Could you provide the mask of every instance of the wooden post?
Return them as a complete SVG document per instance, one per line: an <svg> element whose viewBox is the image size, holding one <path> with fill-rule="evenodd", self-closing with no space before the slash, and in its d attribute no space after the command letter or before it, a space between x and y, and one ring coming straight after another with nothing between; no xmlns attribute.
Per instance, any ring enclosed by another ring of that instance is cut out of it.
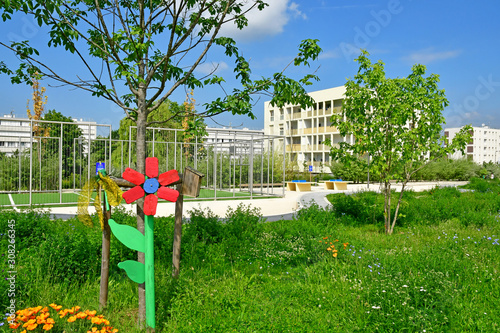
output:
<svg viewBox="0 0 500 333"><path fill-rule="evenodd" d="M108 203L106 193L104 190L103 211L103 218L102 241L102 249L101 270L100 291L99 304L100 310L106 308L107 304L108 295L109 273L110 246L110 238L111 232L110 227L108 222L111 217L111 208ZM99 183L98 188L101 196L102 187Z"/></svg>
<svg viewBox="0 0 500 333"><path fill-rule="evenodd" d="M174 237L173 244L172 273L172 277L178 278L180 270L180 259L181 245L182 223L183 199L183 183L179 183L176 188L179 193L179 197L177 199L175 206L175 218Z"/></svg>

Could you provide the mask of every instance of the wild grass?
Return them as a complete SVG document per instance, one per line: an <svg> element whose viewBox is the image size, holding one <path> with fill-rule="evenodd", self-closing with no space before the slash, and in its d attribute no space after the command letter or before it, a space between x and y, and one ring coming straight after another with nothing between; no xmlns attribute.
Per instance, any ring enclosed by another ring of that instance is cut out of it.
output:
<svg viewBox="0 0 500 333"><path fill-rule="evenodd" d="M302 210L295 220L265 223L257 210L245 206L229 211L225 220L221 221L208 211L193 210L190 214L191 222L183 227L181 275L177 281L171 278L173 218L155 218L157 332L324 332L328 331L349 332L490 332L499 331L500 313L500 265L498 259L500 253L498 215L500 202L494 189L487 191L460 192L453 189L435 189L428 192L410 193L406 197L401 222L391 236L384 235L378 206L380 199L377 195L366 194L335 200L335 209L326 211L315 206ZM1 211L0 229L4 230L7 219L16 219L18 287L18 308L53 303L92 309L98 309L100 254L100 228L88 229L75 220L53 221L46 215L28 211L19 214ZM103 313L120 332L140 332L135 326L137 315L137 287L115 266L120 261L135 258L135 254L113 238L109 300L109 306ZM118 210L113 214L116 221L133 225L135 218ZM1 306L5 307L9 299L4 291L8 287L2 280ZM6 238L2 235L0 243L3 253L7 247Z"/></svg>

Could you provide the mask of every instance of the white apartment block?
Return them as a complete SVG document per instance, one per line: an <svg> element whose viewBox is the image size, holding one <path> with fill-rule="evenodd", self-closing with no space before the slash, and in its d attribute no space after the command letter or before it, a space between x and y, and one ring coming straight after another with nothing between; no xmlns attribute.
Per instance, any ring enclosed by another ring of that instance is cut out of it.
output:
<svg viewBox="0 0 500 333"><path fill-rule="evenodd" d="M483 124L481 127L473 127L472 139L471 140L466 147L465 152L465 156L468 158L479 164L486 162L500 163L500 129L493 129ZM445 128L445 136L450 142L460 130L462 128ZM464 157L464 155L460 152L456 152L450 158L456 159Z"/></svg>
<svg viewBox="0 0 500 333"><path fill-rule="evenodd" d="M330 147L323 144L327 138L334 145L344 141L352 143L354 139L352 135L345 137L341 136L337 128L331 125L331 116L335 113L340 113L342 102L346 90L344 86L332 88L308 93L314 100L314 106L303 110L299 105L287 105L282 108L272 107L269 102L265 102L264 107L264 133L270 135L280 135L285 136L285 150L292 161L297 160L301 172L305 167L313 166L313 172L330 172L328 167L330 160L329 151Z"/></svg>
<svg viewBox="0 0 500 333"><path fill-rule="evenodd" d="M18 118L11 114L7 114L0 118L0 152L5 153L9 156L20 149L30 148L30 144L32 137L31 120L28 118ZM97 123L84 121L81 119L73 119L74 121L82 131L82 135L84 139L89 139L93 140L97 138Z"/></svg>
<svg viewBox="0 0 500 333"><path fill-rule="evenodd" d="M220 128L213 128L207 127L206 130L208 135L204 140L204 145L213 146L220 152L227 152L233 154L233 155L244 154L251 148L255 152L261 153L267 149L268 142L273 139L264 134L264 130L251 130L247 128L239 129L228 128L224 127Z"/></svg>

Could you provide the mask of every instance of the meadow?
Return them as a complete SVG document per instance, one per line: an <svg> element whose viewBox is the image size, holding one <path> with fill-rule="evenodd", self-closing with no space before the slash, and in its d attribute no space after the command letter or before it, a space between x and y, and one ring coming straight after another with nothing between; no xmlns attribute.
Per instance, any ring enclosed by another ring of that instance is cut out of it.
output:
<svg viewBox="0 0 500 333"><path fill-rule="evenodd" d="M500 187L499 182L473 179L466 189L445 188L422 192L408 192L404 197L400 220L392 236L383 233L382 196L368 192L362 192L349 196L342 194L331 195L332 210L324 210L315 205L301 211L294 220L265 223L259 211L242 204L235 210L229 210L223 222L208 211L193 210L189 213L190 223L183 226L181 273L177 280L171 279L173 217L155 218L156 308L157 332L467 332L500 332L500 287L499 238ZM126 248L113 237L111 245L110 282L108 308L98 311L101 231L99 227L88 228L77 220L53 221L44 212L29 210L17 213L3 209L0 213L0 245L3 259L7 254L9 221L15 220L16 248L16 309L54 304L69 308L75 306L101 312L119 332L135 333L137 316L137 288L117 266L118 262L135 258L135 253ZM85 332L91 327L62 321L65 325L49 332ZM7 279L0 282L0 306L5 309L9 303ZM135 225L135 218L118 209L112 215L117 222ZM4 258L0 268L6 276L9 268ZM0 331L13 332L4 323Z"/></svg>

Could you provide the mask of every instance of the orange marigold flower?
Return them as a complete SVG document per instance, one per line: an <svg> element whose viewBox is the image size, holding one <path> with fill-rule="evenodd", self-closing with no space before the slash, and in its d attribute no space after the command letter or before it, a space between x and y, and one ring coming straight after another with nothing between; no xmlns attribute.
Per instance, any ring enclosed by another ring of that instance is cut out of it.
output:
<svg viewBox="0 0 500 333"><path fill-rule="evenodd" d="M44 325L43 328L45 331L48 331L52 329L53 325L54 324L48 324L48 323Z"/></svg>
<svg viewBox="0 0 500 333"><path fill-rule="evenodd" d="M335 257L336 258L338 254L339 253L334 252L336 253L333 253L333 257Z"/></svg>
<svg viewBox="0 0 500 333"><path fill-rule="evenodd" d="M73 322L76 321L77 317L75 316L70 316L67 321L69 322Z"/></svg>
<svg viewBox="0 0 500 333"><path fill-rule="evenodd" d="M329 247L328 246L327 251L331 251L331 247Z"/></svg>
<svg viewBox="0 0 500 333"><path fill-rule="evenodd" d="M23 326L23 327L27 327L29 325L36 323L36 320L35 319L31 319L27 321Z"/></svg>
<svg viewBox="0 0 500 333"><path fill-rule="evenodd" d="M336 239L335 242L338 242L340 240Z"/></svg>
<svg viewBox="0 0 500 333"><path fill-rule="evenodd" d="M17 322L15 323L13 323L9 324L9 328L13 329L17 329L21 324Z"/></svg>
<svg viewBox="0 0 500 333"><path fill-rule="evenodd" d="M48 318L46 321L47 324L51 324L51 325L55 324L55 320L52 318Z"/></svg>
<svg viewBox="0 0 500 333"><path fill-rule="evenodd" d="M76 316L78 319L82 319L86 318L87 314L84 312L80 312L76 314Z"/></svg>
<svg viewBox="0 0 500 333"><path fill-rule="evenodd" d="M89 317L94 317L96 314L96 310L88 311L90 310L86 310L84 311L88 316Z"/></svg>
<svg viewBox="0 0 500 333"><path fill-rule="evenodd" d="M68 312L68 310L67 309L59 311L60 318L63 318Z"/></svg>
<svg viewBox="0 0 500 333"><path fill-rule="evenodd" d="M29 331L34 330L38 325L35 323L31 323L33 324L30 324L25 328Z"/></svg>
<svg viewBox="0 0 500 333"><path fill-rule="evenodd" d="M346 248L349 243L343 243L344 249Z"/></svg>
<svg viewBox="0 0 500 333"><path fill-rule="evenodd" d="M97 332L97 328L96 327L92 327L92 330L87 331L87 333L92 333Z"/></svg>
<svg viewBox="0 0 500 333"><path fill-rule="evenodd" d="M48 312L49 311L48 307L44 307L41 311L42 312Z"/></svg>
<svg viewBox="0 0 500 333"><path fill-rule="evenodd" d="M324 240L328 239L328 237L323 237Z"/></svg>
<svg viewBox="0 0 500 333"><path fill-rule="evenodd" d="M54 303L48 305L54 309L54 310L59 311L62 307L62 305L57 305Z"/></svg>

